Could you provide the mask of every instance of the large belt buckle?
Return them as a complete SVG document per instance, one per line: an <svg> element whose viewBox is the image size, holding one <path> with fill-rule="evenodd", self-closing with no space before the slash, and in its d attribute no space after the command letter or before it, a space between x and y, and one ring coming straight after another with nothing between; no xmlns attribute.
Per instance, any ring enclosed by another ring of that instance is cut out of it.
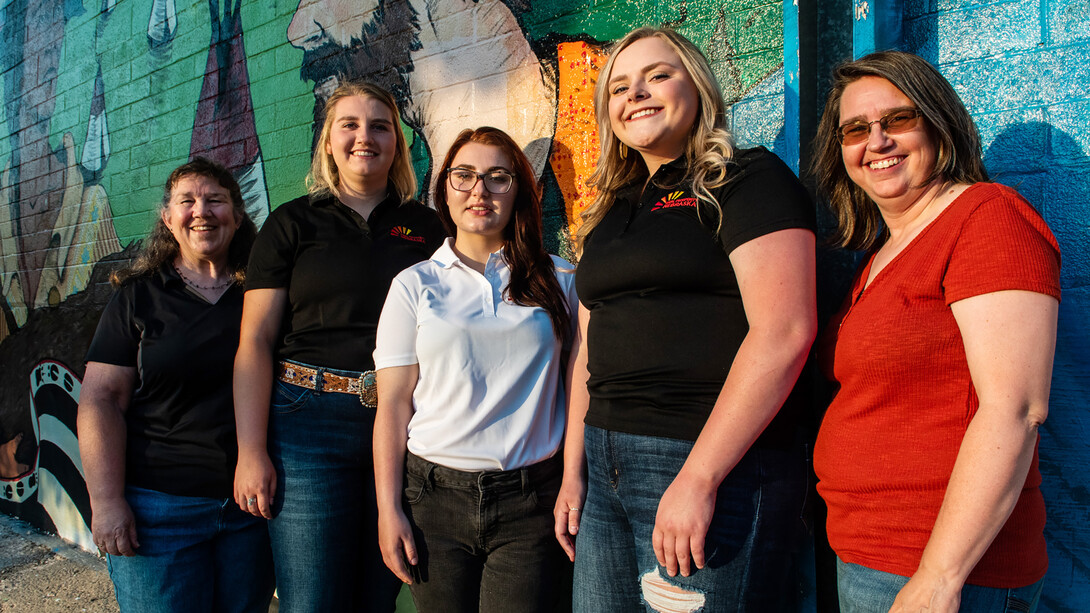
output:
<svg viewBox="0 0 1090 613"><path fill-rule="evenodd" d="M377 396L378 398L375 370L370 370L361 373L358 382L358 393L360 401L362 405L373 409L377 408Z"/></svg>

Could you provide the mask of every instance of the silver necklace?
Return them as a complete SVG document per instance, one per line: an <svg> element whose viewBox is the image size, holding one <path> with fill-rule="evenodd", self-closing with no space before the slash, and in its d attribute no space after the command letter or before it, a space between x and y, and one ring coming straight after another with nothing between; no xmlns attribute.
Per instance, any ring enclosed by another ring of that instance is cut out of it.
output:
<svg viewBox="0 0 1090 613"><path fill-rule="evenodd" d="M222 282L211 286L203 286L198 284L186 276L178 266L174 263L174 269L182 279L184 283L195 289L208 291L213 290L219 290L229 286L235 281L233 275L227 276L229 277Z"/></svg>

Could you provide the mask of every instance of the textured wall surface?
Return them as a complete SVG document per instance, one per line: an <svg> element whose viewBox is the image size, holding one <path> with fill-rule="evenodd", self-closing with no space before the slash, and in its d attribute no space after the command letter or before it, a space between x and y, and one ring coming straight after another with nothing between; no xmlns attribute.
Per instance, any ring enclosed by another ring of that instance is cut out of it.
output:
<svg viewBox="0 0 1090 613"><path fill-rule="evenodd" d="M89 514L73 432L83 356L109 289L103 280L149 229L169 170L195 155L206 155L227 164L242 184L250 213L262 221L272 207L303 193L316 114L324 97L343 78L366 78L383 84L398 96L416 170L425 186L434 161L460 129L489 123L511 131L539 170L546 196L548 247L563 254L577 214L592 196L584 185L598 153L590 93L605 44L639 25L672 25L705 48L731 108L734 133L742 145L764 144L778 153L794 155L785 137L785 80L798 84L799 73L785 74L785 47L793 56L787 70L816 65L802 85L819 92L827 84L827 68L863 41L892 44L927 57L949 77L979 122L989 168L997 180L1018 187L1045 215L1063 247L1063 294L1051 416L1042 433L1041 464L1049 508L1048 536L1052 561L1042 611L1084 611L1090 601L1090 450L1084 406L1090 396L1090 349L1084 327L1090 321L1090 0L826 0L804 9L803 22L814 21L814 44L799 44L795 31L785 46L784 13L799 8L768 0L9 0L0 8L0 508L89 547ZM858 17L882 16L879 26L849 27ZM803 100L803 125L818 111Z"/></svg>

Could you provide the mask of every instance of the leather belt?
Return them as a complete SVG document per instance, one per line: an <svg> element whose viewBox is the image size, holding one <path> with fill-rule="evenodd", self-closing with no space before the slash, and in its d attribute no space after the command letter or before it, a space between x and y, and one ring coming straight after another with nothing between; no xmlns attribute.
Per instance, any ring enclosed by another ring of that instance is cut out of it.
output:
<svg viewBox="0 0 1090 613"><path fill-rule="evenodd" d="M364 371L357 377L344 376L286 361L279 361L277 367L277 377L280 381L321 392L332 392L345 393L357 395L364 406L371 408L377 408L377 390L374 370ZM319 373L321 373L321 381L319 382Z"/></svg>

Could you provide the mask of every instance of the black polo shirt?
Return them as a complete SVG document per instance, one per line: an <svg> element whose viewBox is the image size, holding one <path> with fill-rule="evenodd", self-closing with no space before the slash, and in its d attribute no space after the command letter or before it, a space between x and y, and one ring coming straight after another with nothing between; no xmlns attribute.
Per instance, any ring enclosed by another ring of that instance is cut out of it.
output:
<svg viewBox="0 0 1090 613"><path fill-rule="evenodd" d="M276 351L278 358L337 369L359 371L372 369L377 322L393 277L405 268L429 258L447 235L435 211L413 200L401 204L393 194L377 206L367 220L332 196L313 201L306 196L291 201L272 211L260 231L252 251L247 272L246 290L261 288L287 288L289 301Z"/></svg>
<svg viewBox="0 0 1090 613"><path fill-rule="evenodd" d="M231 286L214 305L188 288L169 264L156 273L130 280L117 290L104 310L85 360L135 368L139 376L125 417L127 428L126 453L126 484L175 495L232 498L237 449L232 396L232 367L239 339L243 292L240 286Z"/></svg>
<svg viewBox="0 0 1090 613"><path fill-rule="evenodd" d="M695 440L709 416L748 327L738 285L728 254L749 240L787 228L813 229L815 213L809 196L791 170L774 155L762 148L737 151L730 181L712 192L723 210L723 220L717 235L715 213L695 198L683 159L662 166L641 193L642 181L623 191L587 240L576 277L579 299L591 312L588 340L590 406L585 423L596 427L637 434Z"/></svg>

